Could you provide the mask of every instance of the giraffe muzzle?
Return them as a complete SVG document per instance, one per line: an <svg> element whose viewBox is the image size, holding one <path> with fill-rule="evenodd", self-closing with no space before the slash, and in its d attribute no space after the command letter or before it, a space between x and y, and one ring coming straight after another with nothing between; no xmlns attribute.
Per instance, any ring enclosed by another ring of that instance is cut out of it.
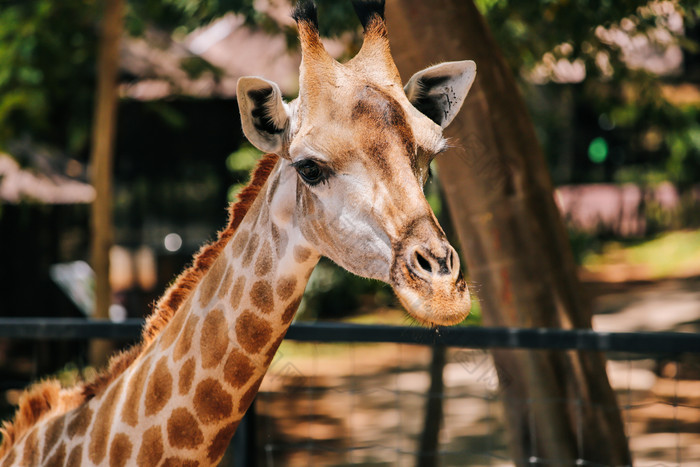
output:
<svg viewBox="0 0 700 467"><path fill-rule="evenodd" d="M443 238L429 242L425 242L406 248L405 252L396 256L391 273L392 285L397 295L409 314L420 322L431 326L440 325L453 325L462 321L469 314L471 302L468 288L461 272L459 259L456 250Z"/></svg>
<svg viewBox="0 0 700 467"><path fill-rule="evenodd" d="M447 279L451 278L456 282L459 276L460 268L459 260L456 252L452 246L444 242L436 252L429 248L419 245L409 249L407 263L415 275L429 282L436 280Z"/></svg>

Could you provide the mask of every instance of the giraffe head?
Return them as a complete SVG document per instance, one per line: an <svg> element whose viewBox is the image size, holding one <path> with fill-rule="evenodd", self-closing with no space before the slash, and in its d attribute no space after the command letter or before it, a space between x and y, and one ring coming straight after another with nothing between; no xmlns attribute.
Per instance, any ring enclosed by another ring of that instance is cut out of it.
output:
<svg viewBox="0 0 700 467"><path fill-rule="evenodd" d="M270 199L271 214L290 225L323 255L355 274L389 283L410 314L419 321L432 325L454 324L464 319L470 308L469 292L462 275L458 256L447 240L423 193L431 160L448 147L442 131L458 112L475 77L476 67L472 61L442 63L417 72L404 87L389 50L382 1L355 2L354 7L366 31L361 51L349 62L341 64L328 55L319 38L315 5L300 1L293 15L298 25L302 51L299 98L285 103L276 84L257 77L240 78L238 85L238 99L244 132L250 141L261 150L279 155L283 166Z"/></svg>

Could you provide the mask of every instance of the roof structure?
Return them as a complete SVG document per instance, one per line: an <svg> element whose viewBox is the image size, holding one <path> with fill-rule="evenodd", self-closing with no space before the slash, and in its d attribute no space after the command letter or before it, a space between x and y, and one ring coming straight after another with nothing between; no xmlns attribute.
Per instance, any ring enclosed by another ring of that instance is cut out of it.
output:
<svg viewBox="0 0 700 467"><path fill-rule="evenodd" d="M95 196L94 188L87 183L45 167L43 169L21 167L19 163L9 155L0 153L0 202L18 204L24 201L37 202L48 204L79 204L92 202ZM76 166L69 161L67 165L68 171L75 170ZM76 160L71 162L79 164Z"/></svg>
<svg viewBox="0 0 700 467"><path fill-rule="evenodd" d="M300 51L289 49L283 34L270 34L261 29L245 25L244 16L230 13L203 27L196 29L181 40L177 40L161 31L150 29L142 38L124 37L120 56L122 72L134 78L120 85L120 96L142 100L152 100L177 95L203 98L212 97L235 98L237 79L243 76L259 76L277 82L284 95L295 95L298 91L298 74L301 57ZM293 22L289 14L291 7L285 0L261 3L261 11L266 14L281 27L292 27ZM324 44L331 55L337 58L345 52L347 41L335 40L324 40ZM196 67L196 73L185 71Z"/></svg>

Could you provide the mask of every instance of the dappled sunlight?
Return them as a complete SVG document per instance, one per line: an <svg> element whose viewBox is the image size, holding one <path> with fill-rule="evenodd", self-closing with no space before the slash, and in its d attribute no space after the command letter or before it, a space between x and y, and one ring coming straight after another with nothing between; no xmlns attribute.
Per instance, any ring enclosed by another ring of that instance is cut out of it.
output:
<svg viewBox="0 0 700 467"><path fill-rule="evenodd" d="M267 461L287 465L305 465L309 460L323 465L347 462L360 464L401 465L413 463L416 459L429 381L430 348L389 344L364 345L312 344L289 343L281 349L263 383L256 408L260 417L259 436ZM700 427L696 424L700 416L700 371L694 361L676 362L655 357L640 359L633 356L610 355L607 372L618 398L635 465L654 465L681 460L684 466L700 461ZM499 387L493 359L483 350L454 349L449 352L443 375L445 388L443 398L444 415L439 436L441 465L452 466L512 465L506 446L505 417L501 403L505 393ZM575 410L579 402L572 400L561 406ZM523 400L526 405L535 402Z"/></svg>

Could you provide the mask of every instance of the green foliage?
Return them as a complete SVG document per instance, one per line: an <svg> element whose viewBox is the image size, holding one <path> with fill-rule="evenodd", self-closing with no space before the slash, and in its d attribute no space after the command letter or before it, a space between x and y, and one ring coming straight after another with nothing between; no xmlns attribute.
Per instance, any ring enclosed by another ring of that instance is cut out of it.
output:
<svg viewBox="0 0 700 467"><path fill-rule="evenodd" d="M173 31L180 34L185 34L231 11L237 12L244 15L248 24L255 24L260 21L261 16L254 8L254 0L139 0L129 2L129 13L126 19L127 30L133 35L142 35L148 26L152 25L167 31Z"/></svg>
<svg viewBox="0 0 700 467"><path fill-rule="evenodd" d="M581 263L584 267L595 269L608 265L622 264L638 268L644 268L646 274L649 279L655 279L667 277L696 275L700 269L700 230L687 230L661 234L654 238L640 241L610 241L599 245L595 252L590 251L582 257Z"/></svg>
<svg viewBox="0 0 700 467"><path fill-rule="evenodd" d="M596 27L610 28L625 19L641 34L664 24L645 7L647 0L537 0L529 2L502 0L476 0L513 71L532 102L536 96L524 78L546 55L552 60L582 61L586 71L586 80L576 87L580 101L616 129L604 135L611 152L601 165L613 163L614 135L624 139L630 150L643 155L639 160L620 159L611 176L612 180L642 182L649 185L668 179L685 188L700 177L700 110L695 106L673 106L662 96L658 77L628 67L622 59L619 47L603 40L596 33ZM27 136L33 140L58 147L73 155L85 154L90 133L94 91L97 38L102 2L95 0L33 0L4 4L0 10L0 150L13 140ZM131 35L142 35L151 26L170 32L177 38L231 11L242 14L249 25L274 34L284 34L291 47L298 43L295 30L279 24L255 8L255 0L132 0L127 3L126 28ZM304 307L312 315L322 310L338 316L366 304L396 304L387 286L355 277L323 261L311 281ZM349 1L318 0L321 35L335 38L347 32L354 33L351 50L359 45L359 25ZM244 146L226 159L226 168L238 179L228 192L231 200L245 184L248 174L261 154L250 146ZM183 116L161 103L149 103L148 108L158 114L173 127L184 126ZM206 72L219 73L203 60L192 57L180 64L193 79ZM687 2L679 4L686 28L692 27L700 14L700 6ZM542 136L561 120L548 109L535 119ZM439 217L443 208L437 183L428 182L426 196ZM675 36L675 40L687 50L697 52L700 47L689 38ZM572 238L582 252L590 246L590 238ZM544 139L551 159L558 158L557 150ZM601 135L591 135L585 145ZM608 65L600 66L601 56Z"/></svg>
<svg viewBox="0 0 700 467"><path fill-rule="evenodd" d="M599 236L594 236L585 232L570 229L568 232L569 241L576 264L581 265L589 254L599 251L601 247L601 241Z"/></svg>
<svg viewBox="0 0 700 467"><path fill-rule="evenodd" d="M461 326L482 325L482 310L481 305L476 294L472 291L472 301L470 314L460 324Z"/></svg>
<svg viewBox="0 0 700 467"><path fill-rule="evenodd" d="M228 198L231 202L235 200L237 195L247 184L249 180L249 175L262 155L263 153L248 143L244 143L235 151L228 156L226 160L226 168L239 180L229 188L228 194Z"/></svg>
<svg viewBox="0 0 700 467"><path fill-rule="evenodd" d="M338 37L345 32L350 31L355 31L360 29L360 24L354 12L350 1L324 0L318 0L319 31L322 36L329 37Z"/></svg>
<svg viewBox="0 0 700 467"><path fill-rule="evenodd" d="M430 165L430 176L424 187L424 193L429 204L438 219L440 219L443 212L443 202L439 187L438 174L438 168L436 162L432 161Z"/></svg>
<svg viewBox="0 0 700 467"><path fill-rule="evenodd" d="M54 142L71 151L78 151L84 148L88 137L95 76L94 68L96 51L95 20L97 13L96 1L90 0L34 0L0 7L0 148L4 147L9 140L30 134L37 140Z"/></svg>
<svg viewBox="0 0 700 467"><path fill-rule="evenodd" d="M688 111L680 111L678 126L666 130L665 142L669 150L669 156L665 163L665 170L669 179L682 187L697 183L700 172L700 124L698 124L698 109L689 109Z"/></svg>
<svg viewBox="0 0 700 467"><path fill-rule="evenodd" d="M698 147L698 104L684 107L671 104L662 93L662 86L675 81L632 67L624 60L622 48L603 34L605 30L625 31L631 36L644 36L654 45L664 48L670 43L680 44L686 51L697 53L698 44L675 28L659 13L660 7L643 0L597 0L593 2L581 0L517 2L505 0L477 0L477 5L484 14L501 49L531 104L536 110L541 93L523 80L544 59L552 64L561 59L582 64L585 69L585 79L581 84L571 85L549 84L550 88L574 88L574 108L592 113L603 122L599 132L580 144L596 141L591 155L595 163L606 165L606 171L591 170L590 178L583 177L576 181L609 181L629 177L630 167L642 177L649 178L643 173L664 174L663 179L685 188L700 177L700 151ZM558 132L567 131L562 125L586 124L578 118L574 121L548 118L557 115L557 107L546 107L540 115L535 109L535 123L551 164L556 167L559 147L555 141ZM695 26L700 16L700 7L697 3L681 2L672 4L681 17L686 31ZM602 142L610 143L609 152L602 151ZM588 147L583 147L576 152L583 156ZM653 135L659 135L657 143L653 141Z"/></svg>
<svg viewBox="0 0 700 467"><path fill-rule="evenodd" d="M90 133L96 77L96 58L102 2L94 0L34 0L23 2L13 2L0 8L0 149L6 148L10 141L26 136L78 156L86 154ZM127 3L125 29L133 35L142 35L150 25L177 34L184 34L230 11L242 12L250 24L262 21L262 15L253 8L253 0L140 0ZM208 70L218 75L219 71L202 59L188 58L181 63L182 68L194 79Z"/></svg>
<svg viewBox="0 0 700 467"><path fill-rule="evenodd" d="M314 320L318 318L340 318L356 312L358 308L365 307L370 309L391 305L397 306L397 302L391 289L388 285L378 281L369 280L355 275L339 267L326 258L322 258L310 277L298 315L303 320Z"/></svg>
<svg viewBox="0 0 700 467"><path fill-rule="evenodd" d="M517 75L523 67L531 68L548 52L588 60L590 65L599 50L611 52L610 47L595 36L595 28L600 25L607 27L634 13L637 8L646 4L646 0L571 0L559 1L545 0L522 2L503 0L478 0L477 5L485 16L498 42L503 46L501 50ZM554 51L555 47L563 43L567 43L573 45L573 50ZM641 27L649 27L648 22Z"/></svg>
<svg viewBox="0 0 700 467"><path fill-rule="evenodd" d="M222 72L219 68L212 65L207 61L200 57L196 56L190 56L182 59L180 62L180 68L184 70L188 75L189 78L195 80L199 78L207 72L211 73L218 79L222 76Z"/></svg>

